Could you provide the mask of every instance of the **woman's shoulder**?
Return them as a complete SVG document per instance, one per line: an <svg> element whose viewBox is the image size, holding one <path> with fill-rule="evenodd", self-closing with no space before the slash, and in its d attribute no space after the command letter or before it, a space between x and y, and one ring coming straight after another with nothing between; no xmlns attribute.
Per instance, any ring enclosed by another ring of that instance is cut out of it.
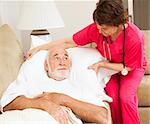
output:
<svg viewBox="0 0 150 124"><path fill-rule="evenodd" d="M88 28L88 30L93 31L97 31L97 27L95 22L94 22L90 24L85 27L86 28Z"/></svg>
<svg viewBox="0 0 150 124"><path fill-rule="evenodd" d="M92 23L86 26L77 32L78 33L83 32L81 33L85 33L89 35L90 35L98 33L97 27L95 22Z"/></svg>
<svg viewBox="0 0 150 124"><path fill-rule="evenodd" d="M143 40L144 35L142 31L134 24L130 22L128 22L128 27L126 29L126 34L128 42L130 42L130 44L136 44L144 41Z"/></svg>
<svg viewBox="0 0 150 124"><path fill-rule="evenodd" d="M96 23L94 22L88 25L90 28L97 28L96 25Z"/></svg>
<svg viewBox="0 0 150 124"><path fill-rule="evenodd" d="M83 33L85 30L87 34L90 39L95 41L99 36L100 34L97 28L97 26L95 22L92 23L88 25L88 26L83 29ZM82 31L82 30L81 29L81 31Z"/></svg>

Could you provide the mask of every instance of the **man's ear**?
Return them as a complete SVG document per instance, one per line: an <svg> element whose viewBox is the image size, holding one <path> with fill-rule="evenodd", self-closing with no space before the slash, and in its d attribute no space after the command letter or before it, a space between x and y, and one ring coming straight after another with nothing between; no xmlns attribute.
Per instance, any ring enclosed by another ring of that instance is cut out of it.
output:
<svg viewBox="0 0 150 124"><path fill-rule="evenodd" d="M72 67L72 59L70 59L70 67Z"/></svg>
<svg viewBox="0 0 150 124"><path fill-rule="evenodd" d="M45 59L44 65L45 71L48 72L48 65L46 60Z"/></svg>
<svg viewBox="0 0 150 124"><path fill-rule="evenodd" d="M72 67L72 60L70 63L70 67Z"/></svg>

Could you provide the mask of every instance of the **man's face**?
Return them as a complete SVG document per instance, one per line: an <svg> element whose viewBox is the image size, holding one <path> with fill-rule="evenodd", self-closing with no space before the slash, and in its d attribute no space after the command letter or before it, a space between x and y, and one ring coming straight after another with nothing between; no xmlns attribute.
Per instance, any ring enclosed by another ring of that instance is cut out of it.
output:
<svg viewBox="0 0 150 124"><path fill-rule="evenodd" d="M67 51L61 48L56 48L52 50L51 50L49 54L48 60L47 61L48 73L50 77L56 80L61 80L66 79L69 75L71 65L71 61L67 52Z"/></svg>

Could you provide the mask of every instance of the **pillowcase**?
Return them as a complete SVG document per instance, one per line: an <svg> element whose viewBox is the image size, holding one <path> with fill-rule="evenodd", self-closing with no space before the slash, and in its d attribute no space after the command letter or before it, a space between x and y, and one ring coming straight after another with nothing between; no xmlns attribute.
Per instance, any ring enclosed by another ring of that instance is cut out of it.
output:
<svg viewBox="0 0 150 124"><path fill-rule="evenodd" d="M87 67L101 60L105 60L104 59L96 49L92 48L89 48L77 47L75 48L71 48L67 49L67 50L72 61L71 73L71 79L74 84L73 85L77 87L81 88L81 87L89 91L89 90L94 93L99 93L99 89L100 90L104 91L104 89L111 76L112 75L116 73L117 73L117 71L101 68L97 76L94 70L90 69ZM35 82L35 79L39 81L37 82L43 82L47 77L47 75L44 69L44 63L48 52L46 51L40 51L35 55L31 58L32 59L26 61L23 65L23 70L24 72L28 72L27 76L29 80Z"/></svg>
<svg viewBox="0 0 150 124"><path fill-rule="evenodd" d="M75 72L75 74L79 76L76 76L79 78L84 77L86 72L89 72L89 77L94 71L95 76L97 75L96 74L94 70L90 69L88 69L89 66L99 61L105 61L104 57L100 54L98 50L94 48L77 47L75 48L71 48L67 50L72 60L72 64L73 72ZM105 88L107 83L109 80L111 75L115 74L116 73L118 72L116 71L104 68L101 68L99 71L98 76L96 77L101 86L103 88ZM87 74L88 76L88 73ZM89 79L90 81L90 78Z"/></svg>
<svg viewBox="0 0 150 124"><path fill-rule="evenodd" d="M48 53L48 51L43 50L41 51L40 51L31 58L30 59L25 61L22 65L21 70L22 71L24 72L24 75L26 75L27 79L31 81L35 82L35 80L39 81L39 82L41 81L42 83L42 81L47 75L44 68L44 63Z"/></svg>

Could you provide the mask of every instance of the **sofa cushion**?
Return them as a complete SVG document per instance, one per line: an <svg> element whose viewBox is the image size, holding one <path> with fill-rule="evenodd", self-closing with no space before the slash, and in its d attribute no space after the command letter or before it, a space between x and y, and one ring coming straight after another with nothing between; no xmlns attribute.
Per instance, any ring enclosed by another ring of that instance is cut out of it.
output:
<svg viewBox="0 0 150 124"><path fill-rule="evenodd" d="M143 30L144 34L145 42L145 46L144 44L145 48L146 56L147 56L148 64L145 74L150 74L150 30Z"/></svg>
<svg viewBox="0 0 150 124"><path fill-rule="evenodd" d="M138 94L139 102L139 106L149 106L150 108L150 75L145 75L144 78L143 78L141 83L138 89Z"/></svg>
<svg viewBox="0 0 150 124"><path fill-rule="evenodd" d="M140 117L140 123L143 124L150 124L150 107L140 107L138 108Z"/></svg>
<svg viewBox="0 0 150 124"><path fill-rule="evenodd" d="M16 77L21 64L23 61L23 52L20 44L11 28L7 25L6 24L0 27L0 98L3 92L8 86Z"/></svg>

